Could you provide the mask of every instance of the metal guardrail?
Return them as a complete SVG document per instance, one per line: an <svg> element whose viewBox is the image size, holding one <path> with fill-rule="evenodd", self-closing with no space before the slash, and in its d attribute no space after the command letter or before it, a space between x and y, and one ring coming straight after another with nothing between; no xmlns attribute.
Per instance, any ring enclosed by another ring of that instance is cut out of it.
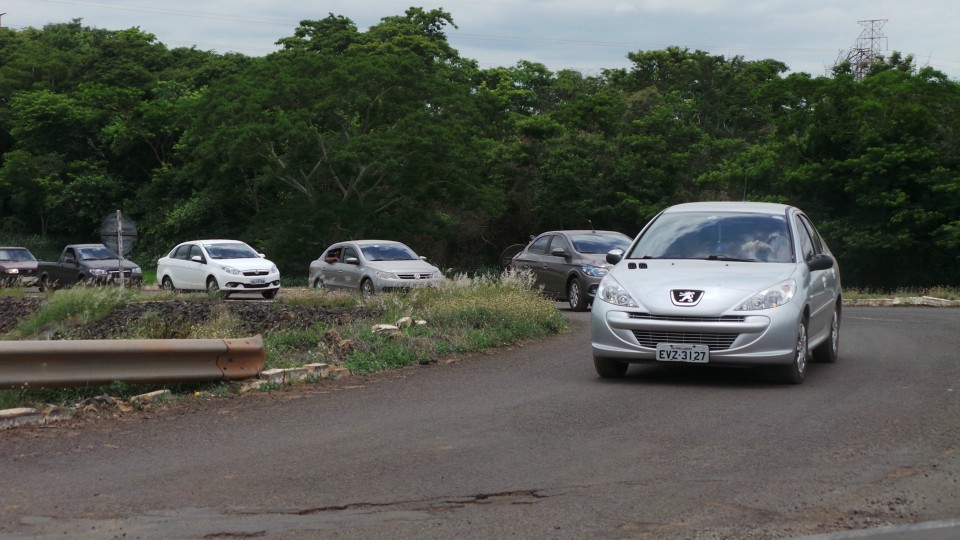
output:
<svg viewBox="0 0 960 540"><path fill-rule="evenodd" d="M0 388L56 387L107 384L114 381L133 383L193 382L243 379L257 376L265 367L265 350L262 336L258 335L248 338L226 339L84 340L14 341L0 341Z"/></svg>

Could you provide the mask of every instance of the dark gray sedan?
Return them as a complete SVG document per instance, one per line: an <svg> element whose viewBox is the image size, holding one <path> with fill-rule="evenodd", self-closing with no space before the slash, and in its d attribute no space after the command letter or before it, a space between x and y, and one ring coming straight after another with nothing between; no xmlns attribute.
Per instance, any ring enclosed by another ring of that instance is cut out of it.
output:
<svg viewBox="0 0 960 540"><path fill-rule="evenodd" d="M568 301L571 311L586 311L592 302L599 283L612 265L605 260L606 253L614 249L626 250L632 239L621 232L588 230L560 230L541 233L523 250L513 258L512 267L517 270L529 270L534 274L536 286L540 287L545 295L563 301Z"/></svg>

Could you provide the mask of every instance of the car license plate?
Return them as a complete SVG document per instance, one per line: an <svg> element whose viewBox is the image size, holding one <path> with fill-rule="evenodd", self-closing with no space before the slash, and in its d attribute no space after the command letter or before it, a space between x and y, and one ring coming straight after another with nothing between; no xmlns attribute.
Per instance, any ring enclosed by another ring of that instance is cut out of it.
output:
<svg viewBox="0 0 960 540"><path fill-rule="evenodd" d="M257 278L259 279L253 279L251 280L251 284L256 285L261 285L265 283L265 279L261 279Z"/></svg>
<svg viewBox="0 0 960 540"><path fill-rule="evenodd" d="M709 362L709 346L700 344L686 344L658 343L656 347L656 357L657 361L680 362L705 363Z"/></svg>

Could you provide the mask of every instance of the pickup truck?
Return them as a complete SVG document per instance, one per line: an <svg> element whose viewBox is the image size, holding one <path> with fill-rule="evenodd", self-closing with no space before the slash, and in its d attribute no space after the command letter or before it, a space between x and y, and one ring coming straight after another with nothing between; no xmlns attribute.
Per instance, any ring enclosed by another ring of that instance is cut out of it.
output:
<svg viewBox="0 0 960 540"><path fill-rule="evenodd" d="M122 272L123 283L138 287L142 285L142 272L139 266L131 261L124 259L102 244L72 244L64 248L58 262L39 261L37 267L38 277L37 286L41 291L80 284L100 285L117 284Z"/></svg>

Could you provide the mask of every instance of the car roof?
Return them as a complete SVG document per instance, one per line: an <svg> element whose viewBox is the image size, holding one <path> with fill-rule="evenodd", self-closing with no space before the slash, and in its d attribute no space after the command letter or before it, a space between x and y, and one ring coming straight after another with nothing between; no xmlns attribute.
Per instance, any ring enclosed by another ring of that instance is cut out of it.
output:
<svg viewBox="0 0 960 540"><path fill-rule="evenodd" d="M183 243L187 243L191 242L198 243L246 243L240 240L230 239L199 239L197 240L193 240L182 242Z"/></svg>
<svg viewBox="0 0 960 540"><path fill-rule="evenodd" d="M0 246L0 249L7 250L15 250L13 249L20 250L25 250L29 251L27 248L18 246Z"/></svg>
<svg viewBox="0 0 960 540"><path fill-rule="evenodd" d="M736 201L709 201L707 202L694 202L678 204L665 209L663 213L696 212L739 212L783 215L792 207L788 205L776 203Z"/></svg>
<svg viewBox="0 0 960 540"><path fill-rule="evenodd" d="M606 230L579 229L577 230L561 230L547 231L540 234L554 234L561 233L570 235L571 234L621 234L628 237L630 236L618 231Z"/></svg>
<svg viewBox="0 0 960 540"><path fill-rule="evenodd" d="M342 242L338 242L338 244L349 243L355 244L359 246L378 245L382 244L407 245L402 243L402 242L390 240L371 240L353 240Z"/></svg>

